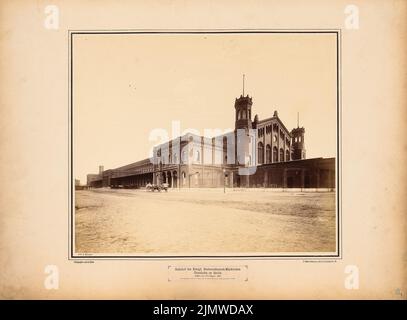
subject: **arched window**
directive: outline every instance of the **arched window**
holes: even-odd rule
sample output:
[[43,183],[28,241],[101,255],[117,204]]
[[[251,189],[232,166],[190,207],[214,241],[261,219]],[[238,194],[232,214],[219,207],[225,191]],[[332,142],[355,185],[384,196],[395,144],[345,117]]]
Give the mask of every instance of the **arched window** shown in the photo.
[[272,160],[271,147],[268,143],[266,146],[266,163],[271,163]]
[[198,150],[196,150],[196,157],[195,158],[196,162],[200,162],[201,161],[200,158],[200,151]]
[[273,163],[278,162],[278,150],[276,146],[274,146],[273,149]]
[[223,136],[223,140],[222,141],[224,150],[226,147],[227,149],[227,140],[228,140],[227,136]]
[[178,154],[174,153],[173,158],[174,164],[178,164],[177,161],[177,155]]
[[290,154],[289,150],[286,150],[286,159],[284,160],[289,161],[290,161]]
[[279,161],[282,162],[284,161],[284,151],[281,147],[280,150],[280,157]]
[[247,118],[246,114],[246,110],[243,110],[242,113],[242,119],[246,119]]
[[222,149],[223,160],[223,164],[227,164],[227,160],[228,144],[228,138],[227,136],[223,136]]
[[259,142],[258,145],[258,164],[263,164],[264,162],[264,146],[262,142]]
[[184,163],[182,164],[187,163],[187,154],[186,150],[183,150],[182,153],[181,158],[181,162]]
[[238,110],[237,117],[238,120],[242,119],[241,118],[241,110]]

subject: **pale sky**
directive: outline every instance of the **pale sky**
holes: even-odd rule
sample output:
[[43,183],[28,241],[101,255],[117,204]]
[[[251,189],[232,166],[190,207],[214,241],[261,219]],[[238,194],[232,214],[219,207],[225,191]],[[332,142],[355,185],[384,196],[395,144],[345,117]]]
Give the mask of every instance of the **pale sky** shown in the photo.
[[73,53],[74,163],[74,176],[86,184],[86,173],[97,173],[99,164],[109,169],[147,158],[150,150],[158,141],[149,141],[149,133],[156,128],[166,129],[171,136],[171,121],[181,121],[181,130],[193,128],[203,133],[205,128],[234,129],[234,101],[242,92],[242,74],[246,75],[245,93],[253,97],[252,116],[258,114],[260,119],[269,118],[276,109],[280,118],[289,130],[297,126],[297,112],[300,112],[300,125],[305,127],[305,143],[307,158],[336,156],[336,34],[176,34],[156,35],[124,34],[94,35],[74,35]]

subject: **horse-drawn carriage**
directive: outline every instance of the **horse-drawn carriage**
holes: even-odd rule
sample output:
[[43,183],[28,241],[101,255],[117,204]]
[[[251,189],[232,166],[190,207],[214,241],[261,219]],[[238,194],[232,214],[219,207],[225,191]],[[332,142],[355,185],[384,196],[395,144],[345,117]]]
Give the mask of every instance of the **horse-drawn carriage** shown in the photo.
[[149,191],[154,192],[156,189],[159,192],[163,191],[161,190],[166,190],[164,191],[168,192],[168,183],[157,184],[153,184],[149,183],[146,186],[146,190]]

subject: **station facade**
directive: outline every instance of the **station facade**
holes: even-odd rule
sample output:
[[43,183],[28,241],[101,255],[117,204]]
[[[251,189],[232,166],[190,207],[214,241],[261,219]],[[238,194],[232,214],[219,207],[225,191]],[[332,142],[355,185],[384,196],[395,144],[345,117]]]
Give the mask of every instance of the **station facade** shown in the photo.
[[256,114],[252,119],[252,106],[253,102],[251,97],[242,95],[235,99],[235,130],[210,138],[189,133],[154,147],[152,157],[114,169],[105,170],[99,166],[99,174],[88,174],[87,179],[87,185],[91,187],[132,188],[145,187],[147,183],[156,184],[167,183],[170,188],[221,187],[294,188],[335,188],[335,158],[318,158],[306,159],[305,140],[305,128],[298,125],[293,130],[288,130],[275,110],[272,117],[260,120]]

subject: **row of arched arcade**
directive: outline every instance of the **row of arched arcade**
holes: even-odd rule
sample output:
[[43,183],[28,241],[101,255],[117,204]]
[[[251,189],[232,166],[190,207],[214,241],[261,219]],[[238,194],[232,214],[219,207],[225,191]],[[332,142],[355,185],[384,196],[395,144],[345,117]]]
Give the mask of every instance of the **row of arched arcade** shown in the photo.
[[171,170],[169,171],[157,172],[156,175],[156,179],[157,179],[156,183],[158,184],[167,183],[170,188],[177,188],[178,186],[178,174],[176,170]]
[[120,187],[129,188],[138,188],[145,187],[147,183],[152,183],[153,179],[153,173],[146,173],[144,174],[134,175],[119,177],[112,177],[109,182],[108,185],[113,188],[122,188]]
[[270,145],[271,144],[267,144],[265,149],[263,143],[259,141],[257,151],[259,152],[257,153],[258,159],[258,164],[266,164],[279,162],[290,161],[291,159],[290,151],[288,150],[284,151],[284,149],[282,148],[278,149],[275,145],[272,149]]

